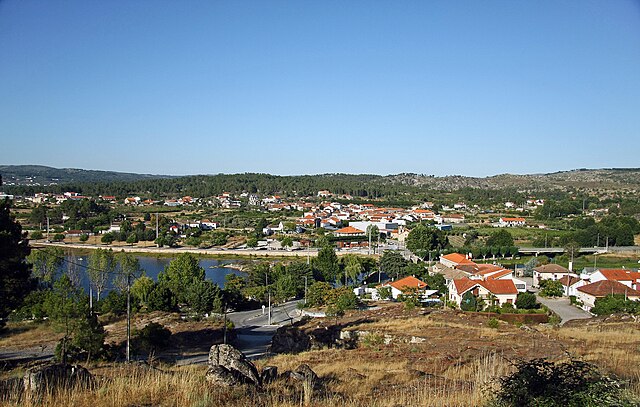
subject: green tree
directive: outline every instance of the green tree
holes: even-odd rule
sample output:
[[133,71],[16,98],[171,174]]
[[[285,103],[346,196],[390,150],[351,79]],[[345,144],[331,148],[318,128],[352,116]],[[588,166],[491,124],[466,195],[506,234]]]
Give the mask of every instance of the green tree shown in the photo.
[[617,313],[621,313],[640,314],[640,302],[630,300],[621,294],[611,294],[601,298],[597,298],[595,302],[594,306],[591,310],[592,313],[599,316],[605,315],[609,315]]
[[112,250],[96,249],[88,256],[89,266],[87,270],[87,274],[90,281],[91,288],[96,291],[97,299],[99,302],[101,293],[105,290],[111,277],[116,271],[117,263],[114,254]]
[[154,288],[155,284],[153,280],[149,277],[145,275],[142,275],[134,281],[131,287],[131,295],[139,302],[146,305],[148,301],[149,295]]
[[202,313],[207,313],[213,310],[214,304],[218,298],[222,298],[222,294],[220,288],[212,282],[207,280],[196,280],[188,286],[186,296],[186,302],[195,312]]
[[50,248],[36,250],[32,251],[26,260],[33,266],[33,275],[45,283],[51,284],[55,280],[56,276],[64,262],[64,252],[59,247],[48,247]]
[[247,244],[246,242],[247,247],[252,248],[254,248],[258,246],[258,239],[254,237],[251,237],[247,239]]
[[463,294],[462,300],[460,306],[461,310],[466,311],[477,311],[478,305],[478,300],[476,296],[470,291],[467,291],[467,292]]
[[539,304],[537,302],[535,294],[527,292],[522,292],[517,295],[516,299],[515,304],[518,309],[535,309],[539,308]]
[[31,265],[25,260],[30,253],[29,243],[21,226],[10,213],[10,200],[0,201],[0,329],[4,325],[6,316],[20,305],[29,292],[35,288],[34,281],[31,276]]
[[114,237],[113,233],[105,233],[101,238],[101,242],[105,244],[111,244],[115,239],[115,235]]
[[37,230],[30,233],[30,238],[34,240],[39,240],[44,238],[42,231],[38,230]]
[[89,238],[89,235],[85,233],[81,234],[81,235],[79,239],[82,242],[87,242]]
[[399,276],[403,275],[408,264],[407,260],[403,257],[401,253],[397,251],[386,250],[383,254],[380,259],[380,272],[384,272],[389,276],[395,276],[396,280]]
[[514,241],[512,235],[505,229],[501,229],[494,233],[488,238],[486,242],[486,246],[499,247],[509,247],[514,246]]
[[177,305],[176,299],[171,290],[166,283],[158,283],[154,285],[154,289],[149,293],[147,301],[147,305],[150,310],[157,310],[162,311],[171,312],[175,310]]
[[419,257],[424,258],[432,251],[438,251],[444,249],[448,244],[448,243],[445,233],[437,229],[428,227],[419,223],[418,225],[411,230],[408,235],[406,241],[406,247]]
[[325,246],[320,249],[317,256],[313,261],[314,278],[317,280],[332,282],[336,280],[340,271],[338,259],[333,248],[329,246]]
[[186,294],[190,285],[196,282],[203,281],[205,277],[205,270],[200,266],[197,258],[192,253],[180,253],[178,257],[171,261],[164,271],[158,274],[158,281],[165,283],[176,299],[178,303],[186,303]]
[[341,257],[340,261],[342,264],[343,269],[344,267],[345,285],[346,285],[348,280],[351,280],[352,283],[355,283],[358,277],[365,270],[361,262],[359,257],[353,254],[348,254]]
[[392,291],[390,287],[388,286],[383,286],[385,287],[381,287],[377,288],[378,295],[381,300],[383,300],[390,299],[392,295]]
[[560,297],[564,295],[564,289],[562,284],[560,281],[556,280],[545,279],[540,281],[540,285],[541,289],[539,294],[544,297]]
[[136,279],[142,275],[143,271],[139,263],[139,259],[132,254],[122,251],[115,255],[115,260],[117,264],[117,273],[114,279],[114,284],[121,292],[125,292],[133,283]]
[[130,233],[126,240],[126,243],[132,245],[138,242],[138,238],[136,234],[134,233]]
[[86,298],[82,295],[81,290],[74,286],[67,275],[63,274],[53,285],[53,289],[46,299],[45,304],[49,316],[53,321],[56,328],[65,333],[61,343],[61,360],[65,363],[68,344],[74,330],[79,319],[88,313],[87,303]]
[[326,282],[321,282],[319,281],[314,283],[309,287],[307,295],[307,305],[311,307],[317,307],[322,306],[326,304],[328,299],[329,293],[332,289],[331,285]]
[[293,245],[293,241],[291,237],[287,236],[285,236],[281,241],[281,243],[282,247],[286,248],[294,246]]

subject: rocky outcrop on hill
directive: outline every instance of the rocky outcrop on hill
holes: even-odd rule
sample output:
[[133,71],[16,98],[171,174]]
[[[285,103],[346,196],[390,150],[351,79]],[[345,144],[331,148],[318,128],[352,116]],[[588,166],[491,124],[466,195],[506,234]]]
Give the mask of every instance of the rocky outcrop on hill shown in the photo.
[[338,326],[324,327],[320,326],[313,328],[301,329],[294,325],[282,327],[278,329],[272,339],[271,351],[275,353],[298,353],[309,350],[315,350],[329,348],[333,348],[354,349],[357,343],[357,335],[350,333],[353,331],[344,331]]
[[212,384],[227,386],[233,386],[239,384],[249,384],[257,386],[261,386],[261,379],[257,369],[253,363],[247,359],[243,353],[231,345],[225,344],[214,345],[210,348],[208,364],[209,362],[209,368],[206,374],[207,381]]

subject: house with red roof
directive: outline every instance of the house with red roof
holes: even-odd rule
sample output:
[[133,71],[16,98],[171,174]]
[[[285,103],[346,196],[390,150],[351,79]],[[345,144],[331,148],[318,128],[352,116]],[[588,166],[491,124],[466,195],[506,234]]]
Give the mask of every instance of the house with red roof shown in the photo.
[[358,236],[365,236],[365,231],[355,228],[351,226],[348,226],[343,228],[336,230],[333,232],[336,237],[349,236],[349,237]]
[[400,295],[409,290],[416,290],[419,292],[426,290],[428,287],[426,283],[412,276],[408,276],[401,279],[383,284],[382,283],[381,287],[390,287],[392,292],[393,299],[397,299],[399,295]]
[[475,296],[484,300],[486,304],[491,305],[492,301],[496,305],[501,306],[506,303],[515,304],[518,291],[512,279],[502,279],[474,280],[466,278],[452,280],[448,285],[449,293],[449,300],[460,306],[463,297],[465,293],[470,292]]
[[563,277],[569,275],[577,278],[577,275],[566,268],[557,264],[547,264],[533,268],[533,287],[539,287],[541,279],[542,280],[548,279],[553,280],[558,280]]
[[577,296],[577,288],[590,283],[578,277],[570,275],[566,275],[558,280],[563,286],[563,291],[565,296]]
[[592,283],[604,280],[616,281],[636,290],[640,290],[640,272],[624,269],[599,269],[590,275],[589,280]]
[[440,263],[448,267],[455,268],[459,265],[469,265],[476,266],[476,264],[464,255],[459,253],[453,253],[449,254],[440,256]]
[[576,294],[577,300],[581,302],[584,310],[589,311],[594,307],[596,299],[605,297],[608,295],[623,295],[628,299],[634,301],[640,300],[640,291],[634,289],[620,282],[613,280],[601,280],[593,283],[584,285],[576,289]]

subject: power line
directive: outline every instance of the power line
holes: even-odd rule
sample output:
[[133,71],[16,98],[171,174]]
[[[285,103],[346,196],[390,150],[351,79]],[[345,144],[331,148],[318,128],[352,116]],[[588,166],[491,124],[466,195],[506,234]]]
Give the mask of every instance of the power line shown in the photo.
[[[41,250],[46,251],[48,254],[69,264],[75,265],[87,269],[85,270],[90,270],[97,271],[103,273],[118,275],[126,275],[126,273],[115,271],[111,271],[103,270],[93,267],[79,263],[69,260],[65,257],[56,255],[49,251],[46,250],[49,248],[43,247],[32,247],[32,249]],[[114,252],[117,253],[123,253],[121,252]]]

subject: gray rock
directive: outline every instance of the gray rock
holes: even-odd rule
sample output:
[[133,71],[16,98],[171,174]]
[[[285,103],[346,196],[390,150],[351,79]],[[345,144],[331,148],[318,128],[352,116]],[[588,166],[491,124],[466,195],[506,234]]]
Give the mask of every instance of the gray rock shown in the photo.
[[93,376],[88,370],[78,365],[62,364],[55,364],[28,370],[23,377],[23,386],[26,393],[30,395],[41,395],[48,391],[55,391],[61,388],[68,388],[72,387],[89,388],[93,387],[95,383]]
[[210,349],[208,362],[210,367],[218,366],[222,366],[238,378],[237,373],[241,379],[240,381],[244,383],[248,383],[260,386],[261,382],[259,374],[257,369],[253,363],[246,359],[243,353],[232,346],[227,344],[221,344],[217,345],[213,345]]
[[229,370],[223,366],[219,365],[210,366],[206,374],[205,378],[207,382],[215,386],[230,387],[236,386],[242,383],[238,378],[238,374],[234,374]]
[[278,371],[276,366],[265,366],[262,371],[261,376],[261,380],[263,384],[269,383],[276,380],[278,377]]

